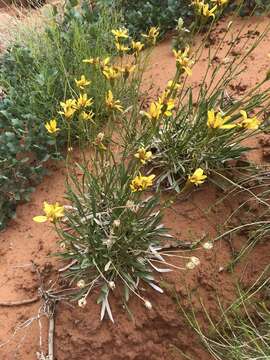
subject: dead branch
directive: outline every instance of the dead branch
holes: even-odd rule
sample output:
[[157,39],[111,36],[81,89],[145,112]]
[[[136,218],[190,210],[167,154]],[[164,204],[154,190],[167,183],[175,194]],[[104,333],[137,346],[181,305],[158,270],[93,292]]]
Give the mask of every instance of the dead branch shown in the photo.
[[36,296],[32,298],[19,301],[14,301],[0,302],[0,306],[10,307],[15,306],[19,306],[29,304],[36,302],[40,300],[40,297],[38,296]]

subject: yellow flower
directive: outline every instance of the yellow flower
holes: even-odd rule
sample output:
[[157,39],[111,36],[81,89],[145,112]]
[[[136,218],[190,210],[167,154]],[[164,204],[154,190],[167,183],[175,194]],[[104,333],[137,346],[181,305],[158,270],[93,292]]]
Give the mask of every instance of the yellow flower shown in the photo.
[[139,159],[142,164],[144,164],[148,161],[151,160],[152,156],[152,152],[150,151],[145,151],[147,150],[143,147],[139,148],[137,152],[134,156],[138,159]]
[[142,34],[142,37],[146,38],[152,45],[155,45],[157,37],[158,37],[159,33],[159,28],[157,27],[151,27],[148,32],[148,34]]
[[95,65],[99,65],[99,66],[103,67],[108,65],[110,61],[110,57],[108,57],[103,60],[102,60],[98,57],[96,58],[84,59],[83,62],[86,63]]
[[143,176],[140,174],[134,178],[131,183],[130,186],[132,192],[143,191],[145,190],[153,185],[153,180],[155,177],[155,175],[145,176]]
[[46,202],[44,202],[43,205],[43,210],[45,214],[44,216],[35,216],[33,219],[35,222],[42,223],[47,221],[54,222],[59,218],[63,217],[64,215],[64,207],[59,205],[58,201],[54,204],[50,204]]
[[124,45],[119,43],[120,42],[116,42],[115,44],[117,51],[122,52],[127,52],[130,48]]
[[94,113],[93,111],[88,112],[82,111],[79,116],[80,119],[84,121],[93,121]]
[[78,109],[85,108],[91,106],[93,103],[93,99],[91,98],[88,99],[88,95],[85,93],[84,95],[80,94],[76,102],[76,107],[75,105],[76,109]]
[[145,116],[150,120],[154,120],[154,121],[158,120],[162,113],[162,104],[159,102],[152,102],[150,105],[148,112],[142,111],[141,110],[141,115]]
[[159,102],[161,106],[161,110],[162,114],[163,114],[168,117],[172,116],[172,111],[170,110],[173,110],[175,106],[175,102],[174,99],[170,98],[171,99],[167,99],[167,94],[166,92],[159,98]]
[[111,81],[115,80],[116,78],[120,76],[120,73],[117,68],[108,66],[105,66],[103,70],[103,74],[106,78],[107,79]]
[[117,67],[118,71],[122,73],[124,78],[127,79],[132,72],[134,72],[134,71],[136,67],[136,65],[125,65],[122,67]]
[[229,0],[210,0],[215,3],[219,6],[223,6],[227,4]]
[[75,79],[76,86],[83,90],[84,88],[85,87],[91,84],[91,81],[86,80],[85,76],[83,75],[82,74],[80,80]]
[[57,127],[57,123],[56,119],[53,119],[51,120],[45,124],[45,127],[49,133],[53,134],[61,130],[58,128]]
[[203,169],[199,168],[198,169],[197,168],[193,174],[194,175],[189,175],[188,179],[190,183],[192,183],[196,185],[197,186],[203,184],[207,177],[204,173]]
[[169,80],[167,84],[166,89],[169,90],[177,89],[177,90],[181,88],[181,84],[179,83],[174,82],[173,80]]
[[209,128],[218,129],[231,129],[237,126],[235,125],[237,124],[226,124],[230,119],[232,117],[228,116],[223,117],[223,116],[219,111],[215,116],[215,112],[213,108],[212,110],[208,111],[208,116],[207,125]]
[[140,52],[141,52],[144,46],[144,44],[143,44],[139,41],[136,42],[132,40],[132,49],[134,50],[136,57],[139,53]]
[[124,39],[128,38],[128,30],[124,28],[118,28],[120,29],[112,30],[112,33],[117,41],[118,41],[119,38],[124,38]]
[[243,119],[239,124],[240,127],[250,130],[257,130],[259,127],[261,123],[261,119],[260,121],[256,116],[252,118],[248,118],[246,111],[242,110],[240,112],[243,118]]
[[209,11],[209,4],[204,4],[202,8],[202,12],[203,16],[208,17],[208,18],[211,17],[215,18],[215,12],[217,8],[217,5],[216,5],[211,9]]
[[72,99],[69,99],[65,101],[67,102],[60,102],[60,105],[63,109],[63,111],[59,111],[58,113],[64,115],[66,119],[70,119],[74,114],[76,111],[76,100]]
[[116,109],[117,110],[121,112],[123,112],[123,107],[121,105],[119,100],[114,100],[113,94],[111,90],[109,90],[106,96],[105,101],[108,108],[112,110]]
[[176,65],[182,70],[187,73],[188,77],[192,75],[191,65],[192,66],[194,62],[188,57],[189,53],[189,47],[186,47],[184,51],[178,50],[177,52],[174,48],[173,51],[176,61]]

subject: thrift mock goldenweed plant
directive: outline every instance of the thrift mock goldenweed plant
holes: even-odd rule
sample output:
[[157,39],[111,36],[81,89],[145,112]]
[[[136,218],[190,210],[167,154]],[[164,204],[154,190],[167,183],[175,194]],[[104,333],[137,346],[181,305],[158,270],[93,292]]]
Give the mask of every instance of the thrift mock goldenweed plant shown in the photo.
[[[34,217],[34,221],[39,222],[49,221],[54,224],[60,238],[59,242],[61,250],[57,255],[71,264],[65,268],[64,274],[73,290],[73,300],[78,302],[78,306],[85,307],[87,303],[87,297],[91,294],[93,289],[99,289],[99,296],[97,302],[101,304],[101,321],[106,313],[112,321],[114,321],[109,302],[110,294],[117,288],[123,289],[123,302],[127,305],[130,296],[136,295],[143,303],[147,309],[152,309],[152,304],[147,298],[147,293],[140,290],[149,287],[162,294],[163,290],[158,285],[158,279],[154,276],[154,272],[165,272],[172,271],[166,257],[166,253],[160,246],[161,241],[170,236],[162,224],[162,215],[158,207],[159,200],[157,196],[145,196],[145,192],[151,189],[154,181],[155,175],[145,176],[138,172],[135,160],[126,165],[122,163],[117,164],[108,149],[97,148],[97,153],[91,172],[86,165],[78,167],[82,175],[82,181],[75,176],[70,177],[67,193],[68,206],[63,207],[58,204],[44,204],[45,215]],[[179,267],[173,266],[181,270],[191,269],[199,265],[199,260],[195,257],[176,255],[189,265]]]
[[[222,62],[216,65],[212,62],[212,58],[217,55],[217,50],[210,48],[208,62],[198,93],[195,98],[193,87],[186,84],[186,77],[192,78],[192,69],[196,64],[200,55],[200,48],[192,51],[189,46],[181,50],[173,50],[176,63],[175,77],[168,84],[161,95],[150,103],[148,110],[140,111],[139,129],[143,129],[137,138],[152,154],[151,159],[147,163],[148,170],[156,174],[155,186],[175,190],[179,192],[192,184],[199,185],[211,178],[211,171],[223,171],[230,168],[230,161],[239,159],[249,148],[244,144],[244,140],[256,134],[265,128],[263,121],[264,117],[264,108],[268,107],[270,99],[270,88],[269,77],[266,73],[260,82],[243,95],[236,98],[229,95],[229,86],[244,69],[242,65],[244,60],[254,51],[261,40],[269,30],[269,25],[258,39],[248,47],[238,59]],[[199,172],[203,170],[203,180],[197,182],[189,181]],[[217,45],[222,45],[228,35],[230,23],[228,29]],[[227,60],[235,45],[232,44],[227,54]],[[248,46],[244,43],[243,50]],[[207,41],[207,34],[204,41]]]

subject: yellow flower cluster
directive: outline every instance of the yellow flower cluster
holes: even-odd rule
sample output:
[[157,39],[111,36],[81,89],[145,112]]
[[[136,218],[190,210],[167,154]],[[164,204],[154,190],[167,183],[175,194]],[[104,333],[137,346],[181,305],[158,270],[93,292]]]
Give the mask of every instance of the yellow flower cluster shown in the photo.
[[151,160],[152,156],[152,152],[151,151],[147,151],[144,147],[140,147],[142,148],[139,148],[136,154],[134,155],[143,165],[147,163],[146,162]]
[[174,48],[173,51],[176,60],[176,64],[179,69],[183,72],[184,72],[189,76],[193,75],[192,74],[192,72],[191,68],[194,63],[189,57],[189,54],[190,48],[187,46],[184,51],[178,50],[177,52]]
[[144,191],[145,190],[153,185],[153,181],[155,177],[155,175],[144,176],[139,173],[139,175],[134,178],[131,183],[130,186],[132,192]]
[[229,129],[236,128],[236,127],[245,129],[250,130],[257,130],[262,122],[256,117],[249,118],[246,112],[247,111],[241,110],[240,113],[242,115],[242,119],[240,122],[236,123],[229,123],[231,116],[223,116],[221,112],[215,113],[214,109],[213,109],[209,111],[208,112],[207,127],[214,129]]
[[140,113],[147,118],[152,121],[157,121],[163,116],[168,117],[172,116],[172,110],[173,110],[175,106],[175,102],[173,98],[167,98],[167,93],[165,92],[162,96],[157,99],[159,100],[151,103],[148,111],[141,111]]

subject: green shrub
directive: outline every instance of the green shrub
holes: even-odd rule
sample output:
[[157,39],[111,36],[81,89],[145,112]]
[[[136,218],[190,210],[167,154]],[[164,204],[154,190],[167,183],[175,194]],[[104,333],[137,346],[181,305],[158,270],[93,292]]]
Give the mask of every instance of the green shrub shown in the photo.
[[[117,17],[114,12],[104,7],[98,13],[91,10],[85,1],[78,9],[77,1],[68,1],[63,14],[54,10],[54,14],[46,21],[45,30],[25,29],[21,28],[17,44],[12,45],[0,59],[0,85],[5,93],[5,100],[0,102],[0,201],[1,211],[0,228],[3,228],[7,220],[14,215],[16,204],[27,199],[34,186],[41,178],[44,173],[43,165],[46,160],[59,158],[61,150],[67,141],[67,129],[63,126],[57,136],[57,149],[54,135],[50,136],[45,127],[45,123],[56,116],[61,109],[59,103],[74,95],[74,83],[82,74],[91,79],[92,83],[88,91],[88,97],[94,97],[95,125],[92,126],[93,136],[104,122],[103,109],[105,101],[104,94],[107,84],[101,72],[88,66],[81,61],[86,58],[112,56],[116,53],[112,46],[112,36],[111,31],[118,23]],[[123,88],[123,102],[129,98],[128,91]],[[74,141],[78,140],[76,131]]]

